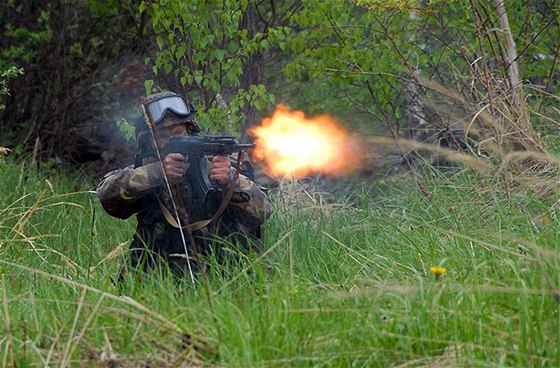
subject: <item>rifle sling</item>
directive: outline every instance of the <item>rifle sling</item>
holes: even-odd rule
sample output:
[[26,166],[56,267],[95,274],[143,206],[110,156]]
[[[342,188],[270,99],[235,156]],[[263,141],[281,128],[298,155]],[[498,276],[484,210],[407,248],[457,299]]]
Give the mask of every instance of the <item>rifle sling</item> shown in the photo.
[[[187,225],[183,226],[183,229],[193,232],[204,228],[208,226],[212,223],[218,220],[226,208],[230,201],[232,197],[235,186],[239,176],[241,157],[241,155],[238,160],[236,170],[234,175],[231,181],[231,185],[228,189],[219,207],[215,213],[212,218],[195,222]],[[180,227],[176,220],[165,206],[157,196],[156,197],[161,209],[168,223],[172,226],[178,229]]]

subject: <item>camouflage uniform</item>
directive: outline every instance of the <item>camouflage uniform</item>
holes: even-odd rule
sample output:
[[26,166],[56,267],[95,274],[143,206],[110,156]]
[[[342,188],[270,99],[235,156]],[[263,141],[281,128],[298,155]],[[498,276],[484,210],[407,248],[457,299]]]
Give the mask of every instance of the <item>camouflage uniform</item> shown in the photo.
[[[165,185],[161,166],[159,162],[153,162],[136,168],[132,166],[110,172],[102,179],[97,190],[97,195],[104,209],[111,215],[118,218],[125,219],[136,213],[138,222],[136,233],[130,246],[130,265],[135,269],[153,267],[164,259],[173,271],[183,273],[187,268],[184,245],[180,230],[172,226],[166,219],[160,206],[165,206],[170,213],[175,214],[169,193]],[[230,202],[220,219],[207,228],[194,232],[194,242],[198,252],[203,256],[213,253],[220,258],[224,256],[223,247],[239,245],[246,247],[252,246],[258,250],[262,237],[262,225],[271,213],[271,205],[260,187],[243,175],[239,175],[237,182],[229,185],[235,185]],[[212,218],[221,203],[221,198],[212,198],[204,203],[195,203],[192,186],[187,180],[171,186],[182,225]],[[192,243],[185,230],[184,234],[192,269],[197,269],[198,265],[193,258]]]
[[[224,248],[241,245],[246,251],[248,247],[259,248],[262,238],[262,224],[271,215],[272,207],[262,189],[247,177],[240,174],[235,183],[230,182],[227,187],[202,203],[196,200],[189,180],[170,185],[182,226],[212,218],[222,201],[222,195],[228,191],[230,185],[234,185],[233,194],[229,203],[219,220],[200,230],[194,232],[192,240],[187,230],[183,231],[185,243],[179,229],[171,225],[164,215],[163,205],[175,218],[175,209],[165,182],[161,163],[157,160],[149,131],[144,128],[137,136],[139,151],[145,153],[151,150],[151,154],[144,155],[134,165],[110,172],[103,177],[97,189],[97,195],[105,211],[116,218],[126,219],[135,213],[138,221],[136,232],[130,246],[130,265],[134,270],[154,267],[164,261],[165,266],[169,265],[171,270],[183,274],[188,268],[185,246],[186,243],[190,268],[194,270],[198,269],[198,264],[193,257],[195,252],[203,256],[213,253],[220,259],[225,255]],[[169,116],[159,125],[188,124],[193,130],[188,133],[196,133],[199,129],[193,117],[179,119]]]

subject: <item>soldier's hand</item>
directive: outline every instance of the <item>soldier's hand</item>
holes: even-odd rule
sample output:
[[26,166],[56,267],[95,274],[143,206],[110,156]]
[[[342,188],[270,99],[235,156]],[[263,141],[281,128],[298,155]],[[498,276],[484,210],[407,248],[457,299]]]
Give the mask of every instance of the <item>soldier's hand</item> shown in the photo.
[[164,168],[168,179],[172,182],[177,182],[182,180],[186,172],[187,168],[187,164],[185,158],[185,156],[179,153],[170,153],[164,158],[163,163]]
[[218,182],[223,185],[227,184],[231,179],[231,162],[228,156],[214,156],[210,158],[211,162],[211,165],[209,174],[209,178]]

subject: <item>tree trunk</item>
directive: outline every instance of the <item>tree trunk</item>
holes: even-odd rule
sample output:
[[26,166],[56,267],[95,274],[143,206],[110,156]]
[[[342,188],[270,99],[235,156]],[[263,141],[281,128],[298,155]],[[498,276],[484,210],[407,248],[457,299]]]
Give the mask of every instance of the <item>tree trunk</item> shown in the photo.
[[[404,106],[406,113],[405,118],[405,122],[407,126],[406,132],[408,136],[407,138],[422,141],[426,139],[427,121],[424,112],[424,105],[421,96],[421,92],[418,87],[416,81],[420,80],[420,70],[416,67],[413,72],[415,73],[413,80],[407,81],[404,82],[404,92],[405,106]],[[410,13],[410,18],[411,22],[415,22],[417,19],[416,9],[412,9]],[[411,44],[415,44],[416,38],[414,33],[410,38]],[[421,0],[418,5],[421,9],[423,5]]]

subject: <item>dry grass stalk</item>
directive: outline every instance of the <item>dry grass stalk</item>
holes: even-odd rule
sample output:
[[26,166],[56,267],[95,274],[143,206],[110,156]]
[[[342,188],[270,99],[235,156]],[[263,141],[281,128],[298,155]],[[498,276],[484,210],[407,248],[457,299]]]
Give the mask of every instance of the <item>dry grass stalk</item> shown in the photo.
[[103,263],[111,260],[117,257],[123,253],[126,249],[128,242],[123,242],[110,252],[100,261],[99,261],[97,265],[90,267],[90,272],[92,272]]
[[[559,294],[559,290],[548,288],[532,288],[514,287],[491,285],[469,285],[457,284],[446,282],[445,287],[446,291],[456,293],[485,293],[511,295],[527,295],[548,296],[555,297]],[[333,297],[344,299],[347,298],[354,298],[357,296],[378,297],[389,294],[411,294],[425,292],[425,286],[387,283],[371,281],[369,286],[365,280],[366,285],[349,291],[336,291],[332,293]]]
[[13,343],[13,339],[11,331],[11,321],[9,311],[8,303],[8,299],[6,289],[5,277],[6,276],[2,275],[2,300],[3,312],[5,327],[5,331],[6,335],[5,340],[6,347],[5,348],[5,353],[3,359],[3,367],[14,366],[14,361],[13,350],[14,346]]
[[[468,139],[470,132],[476,136],[476,142],[470,142],[466,150],[459,152],[424,143],[417,143],[401,139],[397,141],[386,138],[373,138],[368,142],[389,145],[402,145],[411,150],[421,150],[444,155],[448,160],[460,162],[474,169],[489,168],[496,169],[496,173],[502,176],[508,193],[513,192],[521,193],[529,187],[540,195],[550,195],[558,192],[557,179],[560,168],[560,159],[551,153],[538,135],[534,132],[525,105],[520,111],[513,102],[513,90],[502,80],[488,77],[479,85],[474,78],[471,90],[458,93],[432,80],[423,82],[429,92],[425,97],[425,105],[434,110],[444,129],[457,129],[464,132],[464,140]],[[560,125],[553,118],[546,117],[547,121]],[[495,86],[490,91],[488,86]],[[463,116],[457,114],[462,112]]]
[[417,359],[413,359],[395,367],[396,368],[406,368],[410,367],[419,368],[459,368],[468,367],[467,360],[467,356],[463,344],[455,344],[446,347],[442,353],[442,354],[429,357],[422,357]]
[[73,338],[74,340],[74,335],[77,325],[81,310],[84,303],[85,296],[87,292],[86,289],[82,289],[73,322],[66,346],[60,364],[61,368],[66,367],[70,365],[70,354],[72,343]]
[[[83,337],[90,324],[100,307],[104,299],[105,298],[102,294],[99,299],[97,301],[93,309],[89,315],[82,328],[82,329],[78,335],[76,336],[74,345],[73,345],[68,353],[67,357],[71,357],[74,351],[75,351]],[[106,337],[106,334],[104,330],[104,334]],[[82,299],[79,300],[83,303]],[[70,339],[69,342],[71,341]]]
[[445,155],[448,159],[459,162],[474,169],[491,169],[495,166],[484,160],[478,159],[470,155],[449,149],[440,146],[436,144],[424,143],[412,140],[402,139],[395,140],[391,138],[381,137],[372,137],[367,138],[367,142],[373,145],[398,145],[401,147],[416,151],[421,150],[426,150],[435,153]]
[[22,216],[18,222],[17,227],[17,231],[21,233],[23,230],[27,222],[33,215],[37,210],[39,208],[39,204],[42,202],[44,197],[47,191],[43,191],[39,196],[39,197],[30,209]]

